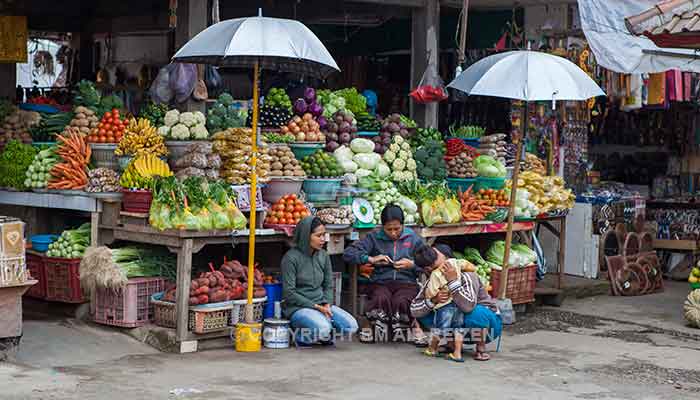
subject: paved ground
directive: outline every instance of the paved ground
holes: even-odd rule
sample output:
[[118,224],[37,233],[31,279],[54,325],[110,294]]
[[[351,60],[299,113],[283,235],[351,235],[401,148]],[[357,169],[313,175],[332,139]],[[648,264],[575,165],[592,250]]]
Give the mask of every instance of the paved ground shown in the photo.
[[[0,363],[0,399],[199,399],[206,400],[286,397],[292,399],[375,399],[379,397],[418,399],[463,399],[472,394],[483,398],[526,399],[697,399],[700,392],[700,341],[696,330],[662,329],[632,314],[633,323],[584,315],[580,311],[601,311],[633,306],[628,299],[605,297],[588,300],[566,301],[564,309],[542,308],[508,329],[500,352],[488,363],[467,362],[461,365],[437,359],[427,359],[410,345],[365,345],[344,342],[335,348],[266,351],[256,354],[240,354],[228,348],[184,355],[158,353],[124,335],[105,329],[68,320],[38,321],[28,323],[17,362]],[[682,296],[680,285],[678,291],[654,297],[635,298],[639,309],[649,307],[648,318],[657,315],[654,306],[664,299],[671,319],[680,305],[676,297]]]

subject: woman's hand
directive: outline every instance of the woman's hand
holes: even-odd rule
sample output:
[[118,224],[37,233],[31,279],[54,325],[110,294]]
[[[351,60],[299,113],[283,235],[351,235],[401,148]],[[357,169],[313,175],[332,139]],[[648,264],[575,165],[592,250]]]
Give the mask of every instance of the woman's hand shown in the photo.
[[392,262],[391,258],[385,255],[380,255],[376,256],[372,256],[368,258],[368,262],[374,265],[382,265],[391,264]]
[[440,304],[445,302],[449,300],[450,295],[448,291],[446,290],[441,290],[436,293],[436,295],[430,300],[435,304]]
[[443,274],[445,278],[449,282],[451,282],[455,280],[459,277],[459,274],[456,267],[451,265],[450,263],[446,263],[441,267],[440,267]]
[[330,304],[326,304],[322,305],[317,304],[313,306],[315,307],[314,308],[324,314],[327,318],[331,319],[332,317],[332,313]]
[[403,269],[412,268],[414,265],[413,261],[409,260],[411,259],[402,258],[394,263],[394,267],[397,269]]

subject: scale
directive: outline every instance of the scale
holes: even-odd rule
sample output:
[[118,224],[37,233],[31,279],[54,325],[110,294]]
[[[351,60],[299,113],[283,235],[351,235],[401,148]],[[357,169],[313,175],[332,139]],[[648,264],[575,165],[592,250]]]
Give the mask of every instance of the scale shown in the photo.
[[373,222],[374,218],[374,211],[370,203],[366,199],[362,198],[355,198],[352,203],[352,210],[356,220],[353,226],[356,228],[372,228],[375,226]]

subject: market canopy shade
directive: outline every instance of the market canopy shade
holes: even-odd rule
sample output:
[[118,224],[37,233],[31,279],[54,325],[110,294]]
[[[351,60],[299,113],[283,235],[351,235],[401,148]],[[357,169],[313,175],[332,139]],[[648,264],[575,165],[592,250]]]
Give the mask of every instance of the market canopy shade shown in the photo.
[[541,52],[525,50],[506,52],[487,57],[472,65],[452,81],[448,86],[471,95],[478,95],[507,98],[528,101],[575,100],[584,100],[605,94],[595,82],[580,68],[565,58]]
[[228,67],[240,67],[249,68],[259,61],[259,66],[264,69],[298,73],[325,78],[333,72],[339,71],[338,66],[326,48],[313,32],[299,21],[259,16],[226,20],[213,25],[198,34],[177,51],[172,60],[178,62],[209,64]]

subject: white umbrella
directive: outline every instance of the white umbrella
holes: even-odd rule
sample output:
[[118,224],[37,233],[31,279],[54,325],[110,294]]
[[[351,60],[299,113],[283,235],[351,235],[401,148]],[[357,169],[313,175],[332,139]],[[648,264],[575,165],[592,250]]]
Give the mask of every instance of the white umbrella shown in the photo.
[[[177,51],[172,60],[178,62],[210,64],[227,67],[254,68],[252,128],[251,181],[249,236],[248,276],[253,276],[255,249],[255,220],[257,181],[256,167],[257,161],[257,142],[259,95],[259,72],[261,68],[288,72],[293,72],[325,78],[331,73],[339,70],[338,66],[320,40],[304,25],[299,21],[258,16],[254,17],[233,19],[216,23],[198,34]],[[245,310],[245,322],[254,323],[252,305],[253,285],[248,285],[247,304]]]
[[485,58],[472,65],[452,81],[448,86],[471,95],[478,95],[507,98],[528,101],[570,100],[586,100],[592,97],[605,95],[598,85],[580,68],[565,58],[536,51],[510,51]]
[[312,75],[324,78],[339,69],[335,61],[322,43],[311,30],[299,21],[259,16],[226,20],[213,25],[198,34],[177,51],[172,60],[179,62],[211,64],[229,67],[252,67],[258,61],[260,68]]
[[[448,86],[471,95],[478,95],[522,100],[526,101],[521,126],[524,135],[528,125],[527,101],[552,101],[555,107],[555,100],[585,100],[605,94],[595,82],[586,73],[573,63],[563,58],[545,53],[527,50],[501,53],[485,58],[472,65],[453,80]],[[504,299],[506,294],[508,263],[511,248],[514,211],[520,161],[522,154],[522,140],[516,137],[517,151],[512,180],[502,275],[499,291],[499,298]]]

